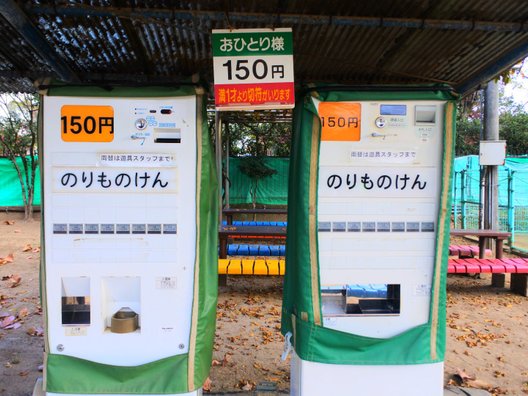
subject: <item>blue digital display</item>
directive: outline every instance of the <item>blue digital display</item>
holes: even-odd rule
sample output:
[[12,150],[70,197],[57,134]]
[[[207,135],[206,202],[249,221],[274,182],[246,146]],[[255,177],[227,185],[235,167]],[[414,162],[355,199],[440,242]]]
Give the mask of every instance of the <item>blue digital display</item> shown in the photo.
[[407,112],[407,106],[405,105],[390,105],[384,104],[386,105],[380,105],[380,115],[392,115],[405,116]]

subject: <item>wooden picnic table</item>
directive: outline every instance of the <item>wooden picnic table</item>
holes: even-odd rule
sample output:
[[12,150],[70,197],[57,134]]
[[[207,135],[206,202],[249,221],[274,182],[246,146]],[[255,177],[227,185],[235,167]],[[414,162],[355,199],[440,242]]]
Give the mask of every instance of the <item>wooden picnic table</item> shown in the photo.
[[244,237],[247,239],[257,239],[265,237],[286,237],[286,226],[245,226],[221,225],[219,228],[219,239],[220,245],[219,258],[224,259],[227,257],[227,246],[229,238],[238,237]]
[[287,209],[283,208],[226,208],[222,210],[222,211],[226,218],[228,226],[233,223],[233,215],[238,214],[274,214],[287,215]]
[[[460,236],[464,237],[471,236],[478,237],[479,249],[479,259],[484,259],[485,255],[486,241],[492,239],[496,241],[495,250],[495,258],[499,259],[503,259],[503,254],[504,240],[511,238],[511,232],[486,229],[451,229],[450,235],[455,236]],[[505,287],[505,273],[492,273],[492,285],[496,287]]]
[[500,231],[496,230],[470,229],[451,229],[450,234],[453,236],[473,236],[478,237],[479,243],[479,258],[485,258],[485,247],[487,240],[492,239],[496,241],[496,258],[502,259],[503,253],[504,240],[511,238],[511,232]]

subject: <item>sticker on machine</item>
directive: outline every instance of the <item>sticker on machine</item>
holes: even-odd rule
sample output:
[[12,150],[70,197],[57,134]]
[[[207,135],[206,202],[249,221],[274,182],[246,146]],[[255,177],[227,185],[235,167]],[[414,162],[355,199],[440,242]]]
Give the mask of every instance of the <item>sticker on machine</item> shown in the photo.
[[350,162],[357,163],[380,163],[403,164],[413,164],[417,159],[417,150],[412,149],[400,150],[385,150],[382,149],[378,150],[350,150]]
[[430,295],[431,289],[431,285],[429,284],[419,284],[415,286],[414,294],[415,296],[419,296],[426,297]]
[[436,196],[437,176],[437,170],[430,168],[396,168],[340,167],[320,167],[319,180],[319,196],[324,197],[392,197],[423,198]]
[[165,290],[173,290],[177,288],[177,286],[176,277],[157,277],[156,280],[156,289]]
[[95,168],[61,167],[53,167],[53,184],[54,192],[84,193],[97,192],[95,193],[108,192],[139,192],[144,193],[177,192],[177,173],[173,170],[154,168],[142,169]]
[[339,102],[319,102],[318,111],[321,124],[321,141],[360,141],[361,135],[361,103]]
[[87,327],[72,327],[68,326],[64,328],[65,332],[65,336],[88,336]]

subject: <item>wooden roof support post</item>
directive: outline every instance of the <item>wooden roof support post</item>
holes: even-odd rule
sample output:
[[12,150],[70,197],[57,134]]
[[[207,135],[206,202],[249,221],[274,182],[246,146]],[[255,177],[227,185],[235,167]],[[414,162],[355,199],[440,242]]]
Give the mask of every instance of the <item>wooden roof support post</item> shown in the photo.
[[222,135],[221,131],[222,125],[221,118],[221,114],[219,111],[215,111],[215,142],[216,164],[217,170],[218,192],[219,218],[219,224],[222,224],[222,210],[223,206],[222,197]]
[[[498,165],[488,165],[485,167],[484,210],[484,226],[486,229],[499,230],[499,225],[498,178]],[[495,141],[499,140],[499,95],[498,82],[494,80],[490,80],[485,91],[484,122],[484,140]],[[505,274],[492,274],[492,285],[495,287],[505,287]],[[502,253],[503,245],[494,241],[493,249],[495,253],[495,257],[502,257]],[[484,251],[479,252],[479,257],[484,257]]]

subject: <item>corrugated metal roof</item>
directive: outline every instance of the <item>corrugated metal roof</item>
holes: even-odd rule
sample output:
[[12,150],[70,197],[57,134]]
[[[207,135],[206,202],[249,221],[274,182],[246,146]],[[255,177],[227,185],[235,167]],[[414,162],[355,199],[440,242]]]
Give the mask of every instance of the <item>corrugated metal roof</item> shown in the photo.
[[320,0],[202,0],[190,1],[136,0],[3,0],[0,5],[0,91],[26,91],[32,89],[33,80],[39,77],[52,76],[79,83],[124,82],[176,83],[182,78],[198,73],[205,80],[212,83],[211,29],[223,28],[293,27],[294,35],[295,76],[298,82],[326,81],[353,84],[404,84],[447,83],[462,94],[472,90],[528,55],[528,2],[524,0],[399,0],[358,1]]

